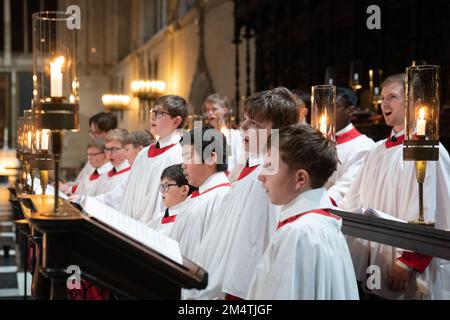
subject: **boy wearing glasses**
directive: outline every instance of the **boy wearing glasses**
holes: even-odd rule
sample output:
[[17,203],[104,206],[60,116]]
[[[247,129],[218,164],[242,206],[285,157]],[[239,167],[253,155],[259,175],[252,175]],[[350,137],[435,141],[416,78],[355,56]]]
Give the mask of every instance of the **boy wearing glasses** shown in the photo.
[[[279,129],[279,134],[274,134],[269,138],[267,151],[262,171],[259,175],[259,179],[273,204],[282,206],[277,229],[256,269],[247,298],[265,300],[287,299],[292,300],[355,300],[359,298],[355,274],[352,261],[346,241],[341,231],[342,219],[330,213],[332,205],[324,185],[337,167],[337,154],[334,142],[328,140],[318,131],[307,125],[294,125]],[[278,167],[274,167],[272,162],[275,156],[278,160]]]
[[227,169],[226,140],[222,133],[218,130],[208,126],[206,127],[199,127],[186,133],[181,142],[183,154],[183,172],[190,185],[200,189],[192,194],[186,202],[184,209],[177,218],[170,234],[172,238],[179,242],[181,253],[189,259],[193,259],[199,247],[204,235],[211,226],[211,218],[219,206],[223,198],[230,189],[231,185],[225,173]]
[[151,110],[150,131],[154,137],[159,137],[158,142],[141,150],[134,161],[130,176],[125,188],[119,211],[145,224],[151,221],[154,216],[164,210],[161,198],[159,194],[160,182],[159,178],[165,168],[173,165],[182,163],[182,151],[179,143],[180,139],[177,129],[182,129],[188,116],[188,106],[186,101],[181,97],[173,95],[168,95],[159,98],[156,102],[154,109]]
[[[99,178],[99,186],[95,198],[96,199],[117,210],[120,204],[122,197],[124,188],[129,176],[131,168],[126,157],[127,155],[124,146],[125,139],[128,133],[125,129],[114,129],[108,133],[106,137],[105,152],[113,168]],[[77,200],[80,202],[84,200],[72,196],[72,202]]]
[[93,168],[90,174],[83,176],[80,181],[79,184],[74,187],[74,195],[94,196],[98,194],[100,176],[107,173],[108,171],[112,169],[112,165],[109,160],[105,152],[105,143],[103,139],[96,138],[89,143],[87,147],[87,157],[89,165]]
[[160,190],[165,211],[154,217],[148,224],[148,226],[166,235],[169,235],[173,226],[178,213],[181,211],[187,198],[196,188],[190,185],[183,173],[182,166],[180,165],[173,165],[164,170],[161,176],[161,181]]

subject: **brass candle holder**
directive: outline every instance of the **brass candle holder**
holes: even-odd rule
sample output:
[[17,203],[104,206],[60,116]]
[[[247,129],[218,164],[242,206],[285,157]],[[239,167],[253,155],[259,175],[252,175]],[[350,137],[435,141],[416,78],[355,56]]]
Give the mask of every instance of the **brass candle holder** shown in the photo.
[[[35,133],[33,159],[35,167],[39,170],[44,193],[48,183],[49,170],[55,170],[55,179],[54,211],[44,214],[50,216],[68,215],[64,210],[60,210],[59,189],[59,169],[63,147],[64,131],[78,132],[79,128],[79,83],[77,69],[77,30],[68,28],[73,17],[69,14],[64,12],[46,12],[33,13],[33,114]],[[43,194],[43,198],[47,197]]]
[[405,125],[406,131],[403,152],[403,157],[404,161],[414,161],[416,178],[418,183],[419,216],[417,220],[410,221],[410,223],[427,226],[434,226],[434,221],[426,221],[425,217],[424,198],[424,185],[426,177],[427,161],[439,161],[439,132],[440,78],[440,66],[433,66],[424,65],[422,66],[411,66],[406,69],[405,98],[406,96],[405,111]]

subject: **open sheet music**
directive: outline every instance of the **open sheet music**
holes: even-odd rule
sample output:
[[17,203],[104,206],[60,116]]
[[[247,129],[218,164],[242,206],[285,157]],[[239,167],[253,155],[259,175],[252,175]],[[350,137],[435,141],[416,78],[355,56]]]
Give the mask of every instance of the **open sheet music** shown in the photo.
[[136,241],[154,250],[176,262],[182,264],[183,260],[178,243],[174,240],[162,234],[131,218],[95,199],[91,197],[86,197],[82,204],[85,213],[99,221],[124,234]]

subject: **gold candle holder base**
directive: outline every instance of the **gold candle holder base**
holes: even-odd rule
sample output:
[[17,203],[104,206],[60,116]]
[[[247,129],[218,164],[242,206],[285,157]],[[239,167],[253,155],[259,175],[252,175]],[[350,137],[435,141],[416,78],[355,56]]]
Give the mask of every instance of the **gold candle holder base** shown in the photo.
[[435,226],[435,222],[423,221],[419,219],[420,220],[416,220],[410,221],[407,223],[418,225],[429,227],[430,227],[434,228]]

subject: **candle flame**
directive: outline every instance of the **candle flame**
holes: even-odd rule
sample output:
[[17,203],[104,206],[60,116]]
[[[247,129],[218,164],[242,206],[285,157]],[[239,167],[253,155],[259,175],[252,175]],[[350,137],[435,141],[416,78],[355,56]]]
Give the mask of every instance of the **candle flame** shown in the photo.
[[51,72],[52,74],[57,73],[61,73],[62,67],[65,62],[65,60],[64,56],[59,56],[52,62],[50,62],[51,68]]
[[425,118],[426,112],[425,107],[421,107],[419,111],[419,119],[421,120],[425,120]]
[[222,126],[221,131],[222,134],[226,135],[227,129],[227,127],[226,126]]

